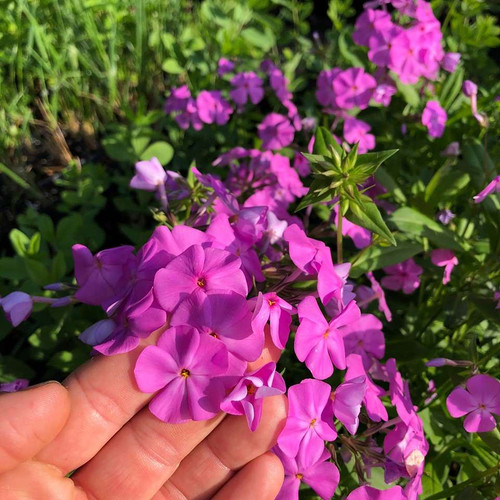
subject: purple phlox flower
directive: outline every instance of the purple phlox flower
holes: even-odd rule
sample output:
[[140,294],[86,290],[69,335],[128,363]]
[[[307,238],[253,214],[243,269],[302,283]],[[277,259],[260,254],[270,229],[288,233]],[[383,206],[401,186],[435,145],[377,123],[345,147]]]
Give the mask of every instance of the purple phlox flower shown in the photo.
[[269,68],[268,73],[270,80],[270,84],[280,102],[284,104],[286,102],[292,100],[292,93],[288,89],[289,81],[284,75],[282,71],[273,65]]
[[309,161],[299,152],[295,154],[294,159],[293,166],[301,177],[305,177],[309,175],[311,173],[311,169]]
[[259,137],[262,141],[262,148],[265,149],[276,150],[284,148],[293,142],[294,136],[294,129],[287,117],[277,113],[269,113],[258,126],[258,133]]
[[294,307],[273,292],[263,294],[259,292],[255,305],[252,321],[252,327],[255,333],[264,336],[264,328],[269,320],[271,337],[275,346],[280,349],[284,349],[290,333],[290,328],[292,320],[292,315],[296,312]]
[[136,259],[133,254],[134,248],[130,246],[122,246],[104,250],[99,252],[94,256],[87,247],[76,243],[72,248],[75,270],[75,275],[79,288],[74,297],[84,303],[92,305],[101,305],[105,310],[107,304],[114,302],[118,296],[124,296],[126,292],[136,265]]
[[500,193],[500,174],[488,184],[483,190],[473,197],[474,203],[481,203],[489,195],[493,193]]
[[323,258],[323,252],[326,246],[323,242],[307,237],[306,233],[297,224],[291,224],[284,232],[283,236],[289,245],[289,252],[292,262],[300,269],[307,274],[312,275],[317,274],[320,269]]
[[190,98],[187,103],[185,109],[180,113],[175,115],[174,119],[180,128],[184,130],[188,129],[190,125],[194,128],[193,129],[198,131],[203,128],[203,122],[200,117],[198,110],[197,100]]
[[218,76],[221,77],[225,74],[228,73],[232,72],[234,70],[235,66],[233,62],[225,58],[220,58],[218,62],[217,71]]
[[443,284],[447,284],[450,280],[450,276],[453,269],[458,263],[458,259],[452,251],[447,249],[436,249],[431,252],[431,260],[433,264],[440,267],[444,267]]
[[277,445],[272,450],[282,462],[285,473],[285,479],[280,491],[275,500],[298,500],[299,496],[299,490],[301,482],[305,483],[313,489],[322,500],[328,500],[332,498],[340,480],[340,475],[336,465],[328,460],[332,457],[325,447],[320,456],[314,460],[305,453],[299,453],[299,455],[293,458],[287,456]]
[[396,408],[399,417],[409,426],[409,423],[416,414],[416,409],[412,402],[407,381],[403,379],[400,373],[397,369],[395,358],[390,358],[386,363],[386,372],[389,379],[389,393],[393,404]]
[[392,314],[388,305],[385,297],[385,293],[382,287],[378,282],[371,271],[366,274],[372,286],[372,290],[373,294],[371,298],[367,299],[367,302],[378,298],[378,307],[379,311],[383,312],[385,316],[387,321],[392,321]]
[[226,345],[228,352],[246,361],[255,361],[260,355],[264,346],[264,333],[252,331],[252,314],[246,299],[242,296],[233,292],[225,293],[221,292],[208,295],[201,293],[194,293],[189,298],[182,302],[173,314],[170,322],[170,326],[178,326],[187,325],[195,328],[202,334],[210,335]]
[[212,236],[214,240],[213,247],[222,249],[230,252],[240,258],[242,271],[244,272],[249,290],[252,287],[253,279],[259,282],[266,281],[262,272],[259,258],[256,251],[251,245],[252,241],[247,241],[251,238],[245,238],[237,237],[236,231],[230,224],[228,215],[220,212],[212,221],[207,231],[208,235]]
[[300,323],[296,333],[294,349],[299,360],[304,362],[315,378],[323,380],[331,376],[334,370],[333,365],[342,370],[346,369],[344,343],[342,333],[345,326],[359,318],[361,313],[354,301],[350,302],[338,316],[327,322],[317,303],[316,299],[308,295],[298,306],[298,312]]
[[383,359],[385,352],[385,338],[382,329],[382,322],[372,314],[361,314],[360,318],[356,321],[343,327],[342,333],[344,340],[346,355],[354,353],[361,356],[366,370],[369,370],[373,363],[374,359]]
[[130,187],[148,191],[156,191],[160,185],[164,185],[167,178],[167,174],[159,161],[156,157],[152,157],[150,160],[137,162],[135,166],[136,173],[130,182]]
[[27,319],[31,314],[33,306],[33,301],[30,295],[23,292],[15,291],[0,299],[0,305],[3,309],[7,320],[15,327]]
[[359,376],[341,384],[332,392],[330,398],[332,402],[333,412],[335,416],[344,426],[350,434],[354,435],[359,425],[359,415],[361,408],[361,404],[365,396],[366,389],[365,376]]
[[422,268],[415,263],[413,259],[410,259],[398,264],[384,268],[384,271],[389,275],[383,277],[381,281],[382,286],[390,290],[397,291],[402,290],[404,294],[410,294],[418,288],[420,284],[420,279],[419,277],[422,273]]
[[283,240],[283,236],[284,232],[288,226],[287,222],[278,218],[270,209],[267,213],[267,225],[263,235],[267,240],[269,244],[273,245]]
[[368,56],[371,61],[378,66],[383,67],[388,66],[391,60],[390,53],[394,38],[404,30],[401,27],[391,24],[383,30],[375,32],[370,38],[368,43],[369,49]]
[[318,101],[322,106],[327,107],[336,108],[337,106],[335,100],[335,93],[333,89],[333,82],[335,77],[342,72],[341,68],[331,68],[333,69],[322,70],[319,74],[317,80],[317,89],[315,94]]
[[435,138],[439,138],[443,135],[447,118],[447,114],[445,110],[441,107],[438,101],[428,101],[426,105],[422,114],[422,124],[427,127],[430,136]]
[[10,393],[17,392],[26,388],[29,386],[29,381],[28,379],[24,379],[20,378],[22,379],[17,379],[13,381],[9,382],[0,383],[0,393],[3,392]]
[[291,100],[288,100],[283,102],[284,107],[287,109],[288,113],[287,112],[288,117],[296,130],[298,131],[302,130],[302,121],[300,116],[298,112],[298,108],[295,105]]
[[500,291],[494,293],[494,301],[498,301],[496,308],[496,309],[500,309]]
[[196,291],[206,294],[215,293],[222,290],[231,291],[246,297],[248,290],[245,276],[241,268],[241,260],[229,252],[215,248],[205,248],[200,245],[193,245],[175,258],[164,268],[157,272],[154,281],[154,293],[159,303],[164,310],[172,312],[180,302]]
[[488,432],[494,430],[496,426],[496,421],[493,414],[500,415],[500,382],[495,378],[488,375],[479,374],[468,379],[465,384],[465,388],[459,386],[451,392],[446,401],[446,405],[451,416],[457,418],[467,415],[464,421],[464,427],[467,432]]
[[393,95],[397,93],[397,89],[394,84],[388,83],[380,83],[374,91],[373,96],[374,101],[387,107],[390,103]]
[[337,74],[333,81],[333,89],[336,95],[336,105],[342,109],[350,109],[356,107],[360,109],[365,109],[368,105],[374,90],[377,85],[375,78],[365,72],[363,68],[350,68]]
[[444,70],[451,73],[455,72],[456,69],[459,63],[461,58],[461,54],[460,53],[456,53],[448,52],[450,53],[445,53],[445,54],[441,62],[441,65]]
[[228,366],[227,350],[224,345],[208,335],[200,335],[195,329],[188,327],[177,327],[166,330],[155,345],[146,347],[138,357],[134,371],[138,387],[142,392],[151,393],[159,391],[149,404],[150,411],[162,421],[170,423],[179,423],[191,420],[206,420],[218,413],[223,392],[215,390],[218,382],[217,376],[226,373]]
[[256,430],[261,418],[264,398],[284,394],[286,387],[285,383],[282,377],[276,370],[276,365],[273,361],[256,370],[244,375],[234,388],[224,399],[221,403],[220,409],[232,415],[245,415],[249,427],[252,432]]
[[185,111],[188,103],[191,97],[191,94],[186,84],[182,86],[177,88],[172,88],[169,96],[166,100],[164,108],[165,112],[168,113],[183,111]]
[[295,197],[301,197],[307,194],[308,188],[305,187],[299,177],[296,171],[291,167],[289,158],[279,154],[273,154],[269,152],[266,152],[262,155],[271,155],[269,164],[271,172],[276,176],[278,186],[277,187],[276,192],[282,191],[281,197],[291,202],[295,200]]
[[406,84],[415,84],[418,80],[422,72],[422,67],[419,59],[420,39],[420,35],[409,30],[404,30],[393,39],[389,53],[389,62],[388,67],[397,74],[402,82]]
[[240,106],[244,106],[249,99],[254,105],[259,103],[262,99],[264,95],[263,84],[262,79],[253,72],[243,72],[235,75],[231,80],[231,84],[234,88],[230,91],[230,95],[233,101]]
[[375,136],[368,133],[371,129],[370,125],[364,121],[353,118],[347,118],[344,123],[344,140],[350,144],[360,143],[358,145],[358,150],[360,154],[366,153],[370,150],[375,148]]
[[114,332],[116,327],[116,323],[111,319],[105,319],[97,322],[93,324],[82,332],[79,336],[79,339],[86,344],[93,346],[100,344],[106,341]]
[[285,426],[278,438],[278,445],[285,454],[290,457],[296,457],[300,449],[304,455],[309,456],[312,461],[316,461],[322,456],[324,448],[324,441],[332,441],[336,439],[337,433],[333,423],[333,411],[330,398],[331,388],[329,384],[313,379],[305,379],[299,384],[291,386],[288,390],[288,398],[289,402],[288,415]]
[[455,217],[455,215],[451,210],[447,209],[444,209],[437,213],[436,217],[442,224],[446,225],[450,223]]
[[454,141],[456,142],[452,142],[441,152],[441,156],[450,157],[455,157],[460,155],[460,146],[459,142]]
[[383,10],[375,10],[368,8],[357,18],[355,25],[355,29],[352,36],[355,43],[359,45],[363,45],[368,47],[371,38],[376,35],[390,29],[393,25],[390,14]]
[[230,105],[222,96],[220,91],[207,91],[205,90],[200,92],[196,100],[196,104],[198,109],[198,115],[201,121],[208,124],[216,123],[218,125],[225,125],[229,120],[230,116],[233,111]]
[[388,489],[384,490],[379,490],[370,486],[366,485],[355,489],[347,496],[346,500],[408,500],[401,486],[394,486]]
[[346,358],[347,370],[345,377],[345,381],[355,380],[360,377],[364,377],[365,391],[363,399],[363,403],[366,409],[369,418],[375,422],[386,421],[388,420],[388,414],[386,409],[380,398],[385,395],[386,391],[374,383],[366,370],[361,356],[357,354],[351,354]]

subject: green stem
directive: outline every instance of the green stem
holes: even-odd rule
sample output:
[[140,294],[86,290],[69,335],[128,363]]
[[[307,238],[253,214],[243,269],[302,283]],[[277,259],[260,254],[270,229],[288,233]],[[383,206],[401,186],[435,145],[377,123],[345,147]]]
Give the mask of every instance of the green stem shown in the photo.
[[342,251],[342,221],[343,219],[341,205],[340,201],[339,199],[338,211],[337,234],[337,260],[338,264],[342,264],[343,260]]

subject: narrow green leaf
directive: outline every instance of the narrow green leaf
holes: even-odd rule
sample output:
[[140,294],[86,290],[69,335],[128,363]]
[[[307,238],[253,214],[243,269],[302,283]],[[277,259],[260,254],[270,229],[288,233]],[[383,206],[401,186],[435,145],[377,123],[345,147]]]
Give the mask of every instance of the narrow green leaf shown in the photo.
[[18,229],[13,229],[9,234],[9,238],[13,247],[15,251],[18,255],[22,256],[26,255],[30,242],[30,239],[23,232]]
[[362,169],[368,173],[368,175],[372,175],[381,165],[384,162],[399,151],[397,148],[392,150],[381,151],[379,152],[367,153],[359,155],[356,162],[355,172]]
[[434,207],[438,205],[438,203],[443,201],[453,199],[469,184],[470,178],[469,174],[457,171],[457,169],[445,164],[434,175],[427,186],[425,192],[425,201]]
[[7,175],[10,179],[16,183],[21,187],[25,189],[29,189],[30,185],[23,179],[17,174],[10,169],[4,164],[0,162],[0,173]]
[[337,142],[330,131],[324,127],[318,127],[315,134],[315,140],[313,150],[314,154],[326,156],[330,156],[329,146],[332,146],[336,152],[340,155],[341,159],[345,154],[341,146]]
[[385,223],[376,205],[371,201],[358,199],[358,200],[350,200],[350,214],[348,214],[347,219],[354,223],[363,227],[377,234],[385,239],[393,245],[397,245],[395,238]]

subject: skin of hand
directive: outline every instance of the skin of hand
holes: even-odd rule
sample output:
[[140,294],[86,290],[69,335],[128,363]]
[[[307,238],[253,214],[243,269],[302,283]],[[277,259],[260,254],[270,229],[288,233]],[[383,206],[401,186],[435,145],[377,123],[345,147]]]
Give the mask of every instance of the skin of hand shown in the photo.
[[[275,498],[283,481],[283,470],[280,460],[269,451],[276,441],[286,419],[287,403],[285,395],[266,398],[259,427],[253,434],[248,428],[245,417],[220,414],[210,420],[180,424],[167,424],[160,421],[149,412],[147,405],[153,395],[141,393],[136,386],[133,370],[137,358],[142,349],[156,340],[159,332],[132,352],[111,357],[96,356],[74,372],[62,384],[51,382],[17,392],[0,395],[0,496],[1,500],[104,500],[108,499],[131,500],[202,500],[212,498],[219,500],[271,500]],[[268,337],[261,357],[248,366],[253,370],[280,356]],[[65,476],[75,470],[70,479]]]

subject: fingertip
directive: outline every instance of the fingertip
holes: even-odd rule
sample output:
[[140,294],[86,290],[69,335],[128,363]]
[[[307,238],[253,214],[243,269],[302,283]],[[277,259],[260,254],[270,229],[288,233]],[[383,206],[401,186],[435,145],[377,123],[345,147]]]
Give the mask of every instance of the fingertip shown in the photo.
[[269,451],[260,457],[263,462],[263,466],[266,471],[266,479],[272,487],[274,484],[275,493],[273,494],[277,495],[284,481],[285,473],[283,465],[281,461],[272,451]]

